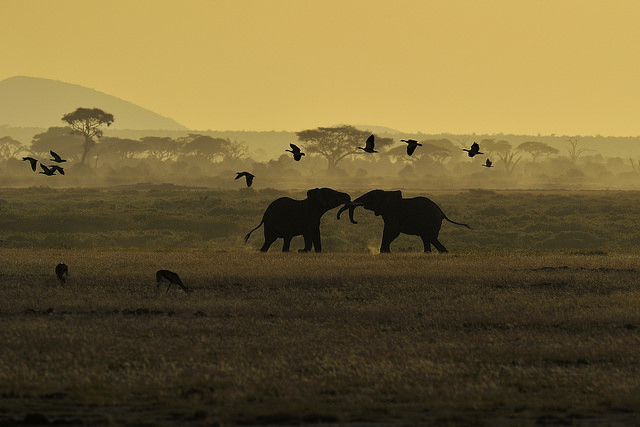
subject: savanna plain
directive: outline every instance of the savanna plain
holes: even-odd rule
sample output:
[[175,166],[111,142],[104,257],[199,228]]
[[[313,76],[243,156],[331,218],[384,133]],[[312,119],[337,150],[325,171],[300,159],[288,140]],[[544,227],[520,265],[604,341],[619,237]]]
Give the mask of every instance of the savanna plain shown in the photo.
[[[402,236],[392,246],[392,254],[377,254],[383,221],[368,211],[356,210],[357,226],[328,212],[322,220],[323,254],[279,253],[278,241],[267,254],[256,252],[262,243],[259,231],[244,246],[243,235],[257,224],[268,203],[282,194],[302,199],[305,193],[270,190],[221,191],[153,186],[104,189],[66,189],[33,188],[0,190],[0,239],[0,422],[32,424],[200,425],[291,424],[586,425],[636,425],[640,418],[640,237],[635,226],[640,209],[640,192],[484,191],[419,192],[432,198],[454,220],[471,224],[473,231],[445,223],[440,238],[450,254],[423,254],[418,237]],[[164,268],[176,271],[192,292],[155,287],[155,271]],[[69,265],[70,279],[66,285],[58,284],[52,270],[61,261]],[[300,236],[291,244],[294,251],[303,245]],[[365,191],[348,191],[354,198]]]

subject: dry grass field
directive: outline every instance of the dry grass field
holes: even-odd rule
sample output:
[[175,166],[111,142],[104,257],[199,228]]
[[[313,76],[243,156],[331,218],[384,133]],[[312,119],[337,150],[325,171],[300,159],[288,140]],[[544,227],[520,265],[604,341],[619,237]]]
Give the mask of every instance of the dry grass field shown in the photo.
[[[226,252],[203,249],[163,251],[146,250],[0,249],[0,422],[139,425],[284,424],[350,423],[359,425],[395,423],[453,425],[525,425],[548,424],[599,425],[636,425],[640,420],[640,260],[639,253],[591,251],[521,252],[464,252],[444,255],[413,253],[383,255]],[[193,293],[187,294],[177,288],[156,290],[155,271],[161,268],[176,270]],[[59,261],[68,263],[71,277],[66,286],[58,285],[52,270]]]

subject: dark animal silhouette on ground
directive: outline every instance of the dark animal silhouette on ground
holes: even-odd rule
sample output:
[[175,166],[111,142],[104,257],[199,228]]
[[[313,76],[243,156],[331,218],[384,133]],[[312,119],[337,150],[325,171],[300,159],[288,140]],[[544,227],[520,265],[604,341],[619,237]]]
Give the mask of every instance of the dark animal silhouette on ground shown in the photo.
[[290,249],[290,244],[293,237],[301,234],[304,238],[305,246],[299,252],[309,252],[313,247],[316,252],[321,252],[320,221],[323,214],[329,210],[349,202],[351,197],[347,194],[328,188],[316,188],[308,191],[306,200],[297,200],[287,197],[278,198],[268,206],[259,225],[249,232],[245,237],[246,244],[252,232],[264,224],[264,233],[265,241],[261,249],[262,252],[266,252],[278,237],[284,240],[282,251],[287,253]]
[[407,140],[402,140],[400,141],[405,142],[408,144],[407,147],[407,153],[410,157],[412,155],[417,147],[418,146],[422,146],[422,144],[418,143],[418,141],[411,139]]
[[65,284],[68,277],[68,267],[67,265],[63,263],[59,263],[55,268],[55,272],[56,276],[60,283],[60,284]]
[[40,164],[40,165],[43,170],[44,171],[39,172],[40,174],[44,174],[48,176],[53,176],[55,172],[55,169],[51,168],[49,168],[46,166],[42,164]]
[[167,289],[165,293],[169,293],[168,292],[172,284],[178,285],[185,293],[189,293],[190,291],[182,282],[180,278],[177,273],[167,270],[162,269],[157,271],[156,274],[157,288],[159,288],[161,283],[168,283]]
[[403,198],[401,191],[373,190],[346,204],[337,213],[338,220],[343,211],[349,209],[349,216],[352,223],[357,224],[353,217],[354,210],[358,206],[362,206],[366,209],[373,211],[376,216],[383,216],[384,226],[380,253],[390,253],[390,245],[401,233],[420,236],[423,242],[424,252],[431,252],[431,244],[440,252],[447,252],[446,248],[439,242],[438,237],[443,219],[455,224],[470,228],[467,224],[463,224],[450,220],[434,202],[425,197]]
[[237,179],[236,180],[244,176],[246,179],[246,183],[247,187],[251,187],[251,186],[253,182],[254,175],[248,172],[244,171],[242,172],[237,172],[237,176],[233,179]]
[[467,151],[469,157],[473,157],[476,155],[481,154],[485,154],[479,151],[479,146],[476,141],[471,145],[471,149],[462,149],[463,151]]
[[29,161],[32,169],[35,173],[38,161],[37,159],[30,157],[22,157],[22,160],[25,161]]
[[50,153],[53,158],[49,160],[56,162],[57,163],[62,163],[68,161],[66,160],[61,158],[58,154],[51,150],[50,149]]
[[366,144],[364,148],[362,147],[356,147],[368,153],[377,153],[376,149],[375,151],[374,149],[375,145],[374,138],[374,134],[370,135],[366,141]]
[[300,161],[301,157],[305,155],[305,153],[301,152],[300,148],[296,145],[294,144],[290,144],[291,150],[284,150],[293,154],[293,157],[295,161]]
[[489,167],[487,168],[493,167],[491,162],[490,159],[487,158],[485,164],[482,164],[483,167]]

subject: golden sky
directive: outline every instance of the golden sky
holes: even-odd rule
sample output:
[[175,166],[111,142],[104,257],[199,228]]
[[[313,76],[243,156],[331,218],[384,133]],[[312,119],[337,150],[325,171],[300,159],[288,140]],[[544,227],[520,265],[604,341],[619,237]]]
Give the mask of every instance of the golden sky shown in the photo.
[[50,78],[94,88],[170,117],[195,130],[298,130],[344,123],[385,126],[412,132],[640,135],[640,1],[539,0],[444,0],[440,1],[380,0],[201,0],[123,0],[99,1],[74,0],[0,0],[0,80],[16,75]]

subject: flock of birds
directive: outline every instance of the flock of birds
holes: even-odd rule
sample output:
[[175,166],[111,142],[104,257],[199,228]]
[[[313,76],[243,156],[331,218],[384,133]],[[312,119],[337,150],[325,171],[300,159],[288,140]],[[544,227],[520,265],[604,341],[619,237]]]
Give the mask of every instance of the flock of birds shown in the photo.
[[32,171],[36,172],[38,162],[40,162],[40,166],[42,170],[39,174],[43,174],[47,176],[53,176],[57,172],[62,175],[65,175],[64,168],[58,165],[67,161],[68,160],[62,159],[55,151],[49,150],[52,158],[48,160],[58,163],[58,164],[51,165],[47,166],[37,159],[30,157],[22,157],[22,161],[29,161]]
[[[375,149],[375,137],[372,133],[367,139],[365,143],[365,147],[358,147],[356,148],[368,153],[379,153]],[[417,140],[411,139],[403,139],[400,141],[407,143],[407,155],[412,156],[418,146],[423,146]],[[239,179],[245,176],[247,188],[252,186],[255,175],[246,171],[242,172],[236,172],[237,176],[233,179]],[[480,148],[478,143],[474,141],[469,149],[463,148],[462,150],[467,152],[468,156],[472,158],[477,155],[485,153],[480,152]],[[291,149],[284,151],[291,152],[295,161],[300,161],[303,155],[305,155],[297,145],[291,143],[290,145]],[[481,166],[489,168],[493,167],[492,162],[488,157],[483,165]]]

